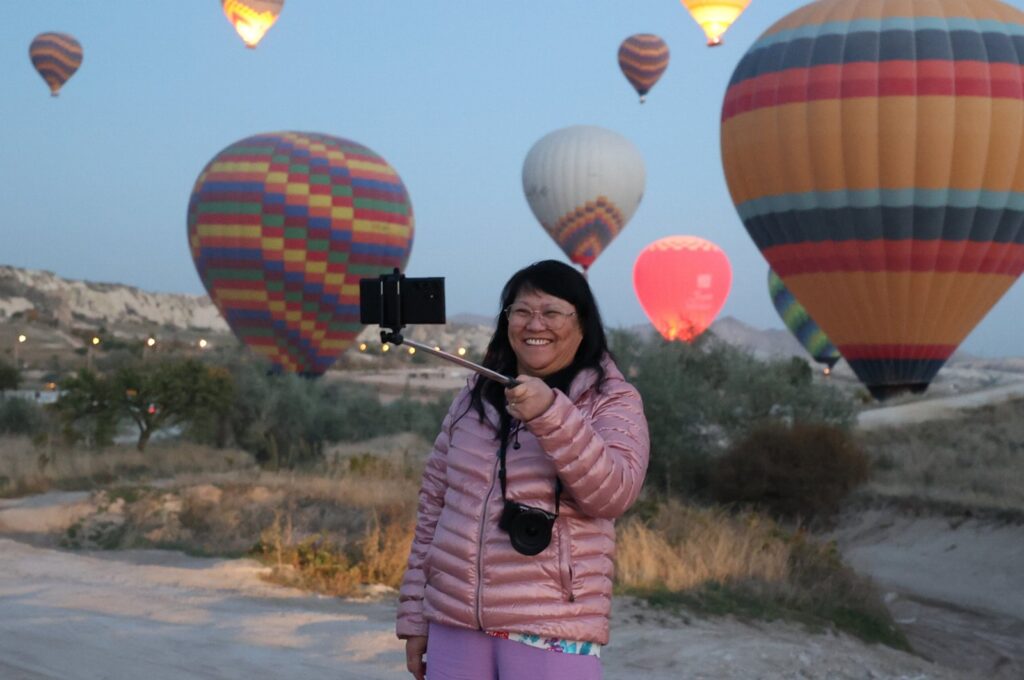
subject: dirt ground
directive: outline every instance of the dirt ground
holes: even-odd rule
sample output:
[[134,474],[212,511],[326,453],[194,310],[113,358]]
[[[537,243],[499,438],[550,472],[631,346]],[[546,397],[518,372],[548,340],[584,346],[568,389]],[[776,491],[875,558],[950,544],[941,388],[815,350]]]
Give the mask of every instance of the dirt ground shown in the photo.
[[995,519],[973,519],[964,517],[913,516],[877,508],[848,516],[833,536],[847,563],[859,572],[868,574],[884,589],[889,608],[917,652],[944,665],[991,679],[1024,679],[1024,555],[1024,526]]
[[[64,494],[0,501],[0,677],[21,680],[153,678],[247,679],[257,677],[384,679],[406,677],[402,645],[393,635],[394,598],[359,602],[311,595],[266,584],[259,577],[262,567],[253,561],[196,558],[169,551],[62,551],[46,535],[67,525],[83,508],[84,494]],[[746,624],[729,619],[689,620],[660,616],[628,599],[616,600],[612,642],[604,651],[605,676],[608,680],[698,678],[716,679],[781,678],[942,680],[975,677],[1020,677],[985,668],[957,669],[884,647],[867,645],[845,636],[810,633],[794,625],[780,623]],[[841,537],[854,561],[885,576],[888,563],[897,574],[919,574],[935,556],[923,547],[909,551],[900,533],[883,528],[892,517],[870,517]],[[941,588],[938,574],[928,582],[942,594],[959,593],[972,604],[1003,601],[1009,613],[1022,611],[1011,598],[1024,592],[1013,569],[1020,555],[999,553],[1015,562],[1001,564],[1005,581],[975,583],[964,570],[949,572],[954,581]],[[894,576],[900,597],[920,608],[933,590],[918,593]],[[1008,534],[990,532],[993,543],[1012,543],[1019,538],[1015,528]],[[1019,667],[1020,657],[1002,664],[1006,673]],[[937,607],[942,611],[958,604],[948,596]],[[975,527],[948,529],[975,537]],[[921,640],[934,641],[925,627],[919,627]],[[990,631],[995,611],[982,614]],[[969,551],[950,551],[954,563]],[[914,615],[931,618],[923,607]]]

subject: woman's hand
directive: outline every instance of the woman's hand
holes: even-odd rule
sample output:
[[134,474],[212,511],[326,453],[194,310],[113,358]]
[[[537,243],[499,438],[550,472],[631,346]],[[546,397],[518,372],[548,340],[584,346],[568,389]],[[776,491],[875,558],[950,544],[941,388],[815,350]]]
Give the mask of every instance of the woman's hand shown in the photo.
[[510,388],[506,388],[505,393],[508,404],[507,409],[511,416],[523,422],[527,422],[547,410],[556,398],[554,392],[541,378],[523,375],[518,375],[515,379],[519,384]]
[[418,680],[425,680],[426,667],[426,663],[423,658],[427,648],[427,636],[410,636],[406,641],[407,670]]

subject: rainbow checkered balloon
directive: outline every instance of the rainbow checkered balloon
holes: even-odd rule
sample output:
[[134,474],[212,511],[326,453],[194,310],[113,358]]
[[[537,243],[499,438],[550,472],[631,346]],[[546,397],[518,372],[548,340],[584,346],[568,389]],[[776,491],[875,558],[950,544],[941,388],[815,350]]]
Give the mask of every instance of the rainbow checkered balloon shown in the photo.
[[406,264],[413,240],[414,218],[407,190],[395,170],[380,156],[359,143],[318,133],[280,132],[251,136],[228,146],[209,162],[197,179],[188,207],[188,239],[195,265],[207,291],[235,334],[250,348],[269,359],[276,369],[312,376],[323,374],[359,333],[359,278],[374,277]]

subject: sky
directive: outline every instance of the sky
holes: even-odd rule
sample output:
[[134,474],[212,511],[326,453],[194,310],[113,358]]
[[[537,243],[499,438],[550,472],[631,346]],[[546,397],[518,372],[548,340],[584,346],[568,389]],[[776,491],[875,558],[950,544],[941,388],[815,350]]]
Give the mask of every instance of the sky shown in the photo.
[[[632,266],[643,247],[667,235],[695,235],[715,242],[727,253],[733,268],[733,288],[722,312],[759,328],[783,328],[766,291],[767,266],[737,216],[724,179],[719,150],[719,116],[726,85],[739,59],[764,29],[805,2],[801,0],[754,0],[716,49],[706,48],[703,33],[677,0],[388,0],[287,0],[278,21],[255,50],[246,49],[214,0],[147,2],[137,0],[0,0],[6,10],[0,28],[0,264],[50,271],[67,278],[127,284],[153,292],[205,294],[186,244],[186,207],[192,187],[203,166],[227,145],[256,133],[289,130],[324,133],[357,141],[383,156],[398,172],[409,191],[416,217],[415,239],[406,275],[445,277],[448,314],[496,314],[501,286],[521,266],[543,258],[567,259],[531,213],[522,191],[522,163],[532,144],[549,132],[575,124],[599,125],[629,138],[645,158],[646,192],[634,217],[589,270],[589,278],[608,326],[630,326],[648,321],[632,289]],[[1021,355],[1024,284],[1017,282],[960,347],[967,352],[988,356]],[[624,37],[643,32],[660,34],[671,50],[671,65],[642,106],[618,68],[617,49]],[[44,30],[72,33],[84,45],[84,64],[54,99],[26,55],[31,38]]]

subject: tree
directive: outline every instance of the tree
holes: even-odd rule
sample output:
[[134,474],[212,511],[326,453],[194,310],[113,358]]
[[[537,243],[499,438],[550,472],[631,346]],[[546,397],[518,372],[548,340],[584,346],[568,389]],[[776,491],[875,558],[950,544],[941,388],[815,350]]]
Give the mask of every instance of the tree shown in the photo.
[[17,389],[20,384],[20,371],[14,366],[4,361],[0,360],[0,396],[8,390],[12,390]]
[[119,414],[129,416],[139,430],[137,449],[143,451],[154,432],[164,428],[182,424],[197,418],[225,417],[231,406],[234,388],[230,373],[223,368],[209,367],[194,359],[163,361],[157,364],[139,363],[120,368],[112,378],[114,392],[117,396],[116,409]]
[[84,438],[89,445],[101,447],[112,443],[118,419],[112,383],[103,376],[86,369],[67,379],[63,384],[61,396],[52,407],[62,422],[65,436],[70,442]]
[[812,371],[803,359],[763,361],[706,333],[690,344],[663,341],[659,338],[644,340],[623,332],[612,332],[611,342],[619,366],[641,394],[651,433],[651,458],[647,478],[649,486],[666,495],[706,493],[713,460],[731,445],[765,422],[800,423],[825,423],[844,428],[851,424],[855,407],[851,400],[836,389],[814,383]]

